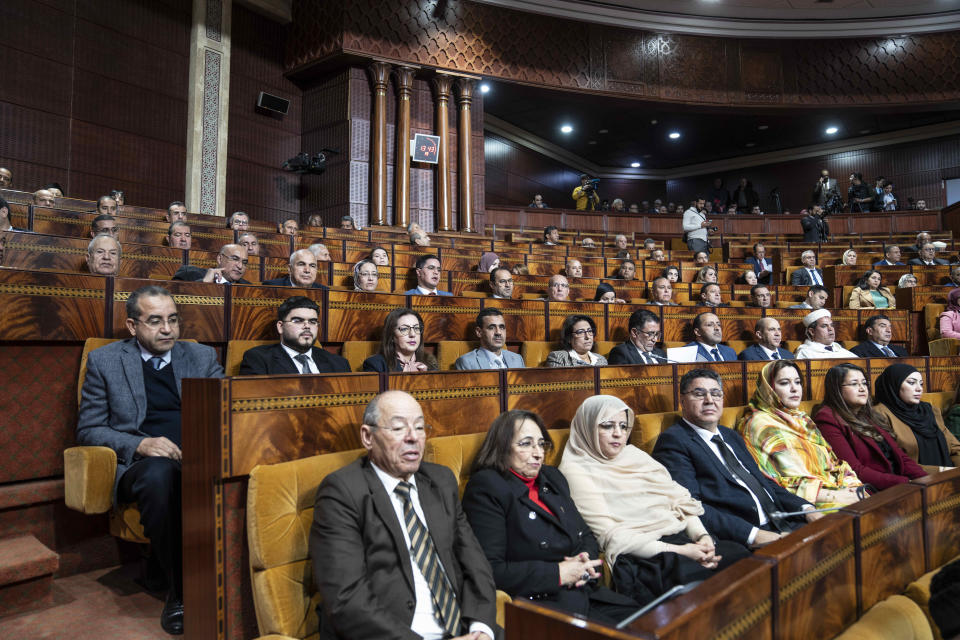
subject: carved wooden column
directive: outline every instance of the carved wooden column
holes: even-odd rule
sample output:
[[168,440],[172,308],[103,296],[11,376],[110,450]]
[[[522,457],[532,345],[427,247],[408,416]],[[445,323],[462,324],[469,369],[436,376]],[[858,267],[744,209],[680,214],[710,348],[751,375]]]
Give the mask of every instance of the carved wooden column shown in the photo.
[[472,98],[475,85],[474,79],[460,78],[457,83],[459,91],[458,101],[459,107],[458,156],[459,230],[470,232],[474,230],[472,202],[473,193],[471,153],[472,132],[471,125],[471,112]]
[[402,66],[394,70],[396,76],[398,92],[397,114],[395,130],[396,147],[395,168],[394,225],[405,227],[410,223],[410,155],[411,99],[413,87],[414,68]]
[[449,141],[449,107],[453,77],[439,73],[434,79],[433,83],[436,94],[436,134],[440,139],[438,154],[437,177],[437,202],[439,218],[439,231],[452,231],[451,190],[448,161]]
[[373,110],[371,128],[372,150],[371,150],[370,167],[371,199],[370,206],[370,224],[379,225],[386,225],[387,195],[387,161],[386,138],[386,93],[388,85],[391,66],[386,63],[377,61],[372,63],[369,67],[372,83],[372,92]]

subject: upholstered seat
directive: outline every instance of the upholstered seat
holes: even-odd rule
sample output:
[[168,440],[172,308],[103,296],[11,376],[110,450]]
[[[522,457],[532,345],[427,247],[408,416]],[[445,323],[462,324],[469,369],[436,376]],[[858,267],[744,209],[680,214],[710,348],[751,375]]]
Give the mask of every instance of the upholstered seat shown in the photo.
[[856,622],[835,638],[835,640],[933,640],[934,636],[930,626],[921,608],[909,598],[901,595],[894,595],[875,605]]

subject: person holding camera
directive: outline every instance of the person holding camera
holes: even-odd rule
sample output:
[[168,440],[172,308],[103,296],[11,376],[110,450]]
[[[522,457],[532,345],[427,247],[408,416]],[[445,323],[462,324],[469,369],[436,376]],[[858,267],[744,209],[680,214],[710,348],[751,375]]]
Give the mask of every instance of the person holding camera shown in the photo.
[[848,198],[850,213],[863,213],[871,211],[875,198],[873,192],[868,186],[863,183],[861,173],[852,173],[850,176],[851,185],[848,190]]
[[587,210],[597,210],[600,203],[600,199],[596,188],[599,181],[595,179],[591,180],[587,174],[581,174],[580,179],[580,185],[573,190],[572,197],[576,203],[576,210],[580,211]]
[[690,207],[683,213],[682,226],[686,243],[690,251],[710,251],[709,232],[712,228],[715,232],[717,227],[711,227],[712,221],[707,219],[705,211],[705,199],[701,198],[692,202]]
[[815,204],[811,208],[809,212],[805,217],[801,219],[801,224],[803,231],[803,242],[822,243],[827,241],[830,232],[828,223],[824,219],[827,214],[825,210],[819,205]]

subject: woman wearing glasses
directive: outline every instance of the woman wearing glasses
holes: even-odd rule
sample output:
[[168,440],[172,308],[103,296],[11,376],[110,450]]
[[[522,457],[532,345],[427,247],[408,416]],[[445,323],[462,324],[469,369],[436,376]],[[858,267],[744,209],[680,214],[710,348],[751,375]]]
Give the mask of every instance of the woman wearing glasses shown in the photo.
[[367,358],[362,364],[361,370],[372,372],[418,372],[438,369],[437,361],[433,356],[424,351],[422,338],[423,322],[419,314],[408,309],[396,309],[388,314],[385,320],[379,352]]
[[586,399],[576,412],[559,469],[568,482],[572,498],[597,539],[608,564],[612,566],[615,589],[642,604],[648,602],[674,586],[704,579],[750,552],[735,542],[713,539],[700,520],[704,508],[687,490],[672,479],[667,469],[629,441],[635,414],[621,399],[604,394]]
[[354,265],[353,274],[354,291],[361,292],[376,292],[378,283],[379,274],[377,265],[370,259],[364,259]]
[[750,452],[763,472],[784,488],[820,508],[842,506],[856,502],[863,496],[862,483],[847,463],[840,460],[820,434],[814,421],[799,407],[803,393],[801,372],[793,360],[775,360],[764,366],[757,378],[757,388],[737,426]]
[[825,375],[824,401],[813,410],[813,417],[821,434],[840,459],[847,462],[861,480],[874,486],[881,490],[926,475],[925,471],[902,450],[890,433],[890,421],[872,407],[869,386],[863,369],[855,365],[845,363],[832,367]]
[[551,438],[538,414],[521,410],[502,413],[492,424],[474,461],[463,498],[463,509],[493,570],[496,587],[513,597],[542,600],[568,613],[582,615],[602,622],[613,623],[629,616],[638,606],[636,602],[596,584],[601,571],[598,542],[573,503],[565,478],[555,467],[546,465],[545,460],[554,447]]
[[608,364],[606,358],[591,351],[594,344],[596,333],[596,326],[592,318],[586,315],[574,314],[565,319],[561,329],[561,342],[563,350],[554,351],[549,354],[546,361],[547,367],[604,366]]

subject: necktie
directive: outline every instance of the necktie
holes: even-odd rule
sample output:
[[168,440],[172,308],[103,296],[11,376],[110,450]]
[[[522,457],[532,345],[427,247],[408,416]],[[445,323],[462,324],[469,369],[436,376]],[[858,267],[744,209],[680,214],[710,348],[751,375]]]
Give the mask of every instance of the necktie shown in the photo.
[[650,354],[646,353],[645,353],[643,354],[642,354],[647,364],[656,364],[656,360]]
[[833,350],[832,345],[830,346],[825,346],[825,349],[828,351],[832,352]]
[[430,589],[433,598],[435,615],[449,636],[459,635],[460,619],[460,610],[454,593],[441,566],[439,557],[429,532],[420,520],[413,507],[410,494],[412,484],[401,481],[394,490],[403,502],[404,522],[409,536],[411,553]]
[[311,370],[309,366],[309,357],[305,354],[301,354],[296,356],[295,355],[295,360],[300,363],[301,369],[301,374],[310,374]]
[[435,292],[432,292],[428,293],[428,296],[437,296],[437,293]]
[[160,370],[162,366],[163,362],[163,358],[158,356],[154,356],[149,359],[151,364],[155,370]]
[[881,349],[884,354],[888,357],[896,357],[894,352],[886,346],[881,346]]
[[494,368],[506,368],[504,361],[500,358],[495,357],[493,360]]
[[753,475],[744,468],[734,454],[727,446],[719,435],[715,435],[710,440],[716,444],[729,471],[738,477],[757,498],[769,521],[771,526],[778,531],[780,531],[779,523],[769,515],[778,509],[770,497]]
[[715,361],[722,361],[719,351],[717,348],[715,348],[711,350],[711,354],[712,354]]
[[776,360],[780,359],[778,352],[777,353],[776,351],[771,354],[771,360]]
[[810,272],[813,283],[817,285],[821,285],[823,284],[816,270],[811,269]]

